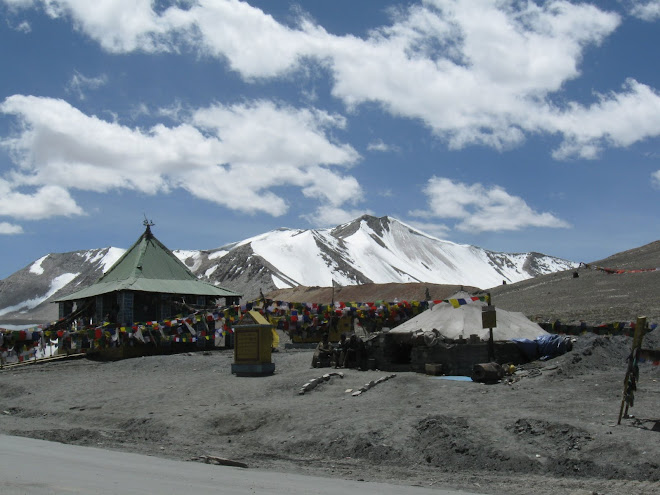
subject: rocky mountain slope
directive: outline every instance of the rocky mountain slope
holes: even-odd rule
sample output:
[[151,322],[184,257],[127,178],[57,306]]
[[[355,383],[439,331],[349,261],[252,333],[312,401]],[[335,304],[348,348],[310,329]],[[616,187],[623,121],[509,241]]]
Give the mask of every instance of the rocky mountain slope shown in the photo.
[[[574,324],[583,321],[591,325],[606,323],[635,321],[638,316],[646,316],[649,322],[660,323],[660,270],[653,270],[660,265],[660,240],[655,242],[608,257],[573,270],[564,271],[543,275],[511,285],[501,285],[490,290],[495,305],[507,310],[522,312],[532,319],[540,321],[554,321],[558,319],[564,323]],[[603,268],[623,271],[620,273],[611,273]]]
[[[298,230],[279,229],[213,250],[173,251],[201,279],[243,293],[245,301],[255,299],[261,291],[265,293],[275,290],[302,286],[343,287],[368,284],[405,283],[463,285],[482,289],[503,283],[512,283],[574,267],[575,263],[539,253],[499,253],[468,245],[463,245],[437,239],[390,217],[363,216],[351,222],[329,229]],[[48,301],[93,283],[125,252],[117,247],[48,255],[0,282],[0,323],[42,323],[57,319],[57,307]]]

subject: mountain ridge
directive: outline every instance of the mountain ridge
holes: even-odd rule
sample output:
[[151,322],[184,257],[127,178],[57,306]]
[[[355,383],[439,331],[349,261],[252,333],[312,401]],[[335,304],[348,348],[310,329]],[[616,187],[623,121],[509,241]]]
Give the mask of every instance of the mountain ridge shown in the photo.
[[[379,217],[364,215],[350,222],[324,229],[295,229],[281,228],[209,250],[173,250],[174,254],[200,279],[244,294],[244,300],[254,300],[260,293],[300,286],[320,286],[398,283],[422,283],[456,285],[486,288],[505,283],[513,283],[542,275],[576,267],[578,263],[538,253],[500,253],[469,245],[438,239],[389,216]],[[24,322],[47,322],[57,319],[57,307],[47,301],[69,294],[96,281],[126,250],[110,247],[66,253],[50,253],[0,282],[0,320],[5,324]]]

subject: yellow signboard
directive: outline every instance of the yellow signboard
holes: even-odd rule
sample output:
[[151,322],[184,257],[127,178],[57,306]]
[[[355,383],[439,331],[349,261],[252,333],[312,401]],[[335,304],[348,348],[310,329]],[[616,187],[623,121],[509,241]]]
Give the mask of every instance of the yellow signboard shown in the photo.
[[255,311],[249,311],[234,327],[234,363],[232,363],[232,372],[239,376],[263,376],[274,373],[275,366],[271,360],[271,354],[273,343],[273,326],[261,315]]
[[260,357],[259,334],[260,332],[258,328],[244,329],[237,329],[235,333],[235,362],[258,362]]

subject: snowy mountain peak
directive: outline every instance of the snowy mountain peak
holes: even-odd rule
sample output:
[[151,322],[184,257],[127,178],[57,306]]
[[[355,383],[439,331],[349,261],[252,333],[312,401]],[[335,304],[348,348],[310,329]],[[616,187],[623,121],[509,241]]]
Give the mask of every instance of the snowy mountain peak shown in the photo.
[[[259,288],[284,288],[296,286],[330,286],[333,282],[345,285],[397,282],[419,282],[468,285],[487,288],[506,282],[514,282],[542,274],[574,267],[575,263],[535,253],[511,254],[491,252],[474,246],[462,245],[437,239],[394,218],[364,215],[352,221],[333,228],[308,230],[278,229],[238,243],[241,250],[222,248],[228,251],[221,257],[215,255],[209,280],[215,283],[228,285],[229,281],[248,285],[240,287],[246,294]],[[234,269],[239,262],[246,266],[245,271]],[[218,275],[232,272],[229,279]],[[245,273],[250,273],[250,280],[242,279]],[[210,267],[201,266],[207,274]]]
[[[308,230],[281,228],[212,250],[197,250],[174,251],[190,270],[204,280],[244,294],[247,301],[275,289],[304,286],[358,285],[368,283],[402,283],[417,282],[473,286],[485,289],[500,285],[504,281],[510,283],[557,271],[573,268],[576,263],[536,253],[498,253],[467,245],[461,245],[435,238],[394,218],[364,215],[352,221],[332,228]],[[0,282],[0,320],[4,322],[23,320],[51,321],[57,318],[57,307],[47,300],[70,293],[94,282],[125,252],[121,248],[106,248],[70,253],[47,255]]]

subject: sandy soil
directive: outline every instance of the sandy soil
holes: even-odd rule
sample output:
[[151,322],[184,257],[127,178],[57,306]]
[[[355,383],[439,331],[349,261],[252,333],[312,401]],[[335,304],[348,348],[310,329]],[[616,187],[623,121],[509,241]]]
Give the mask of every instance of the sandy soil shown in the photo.
[[[311,369],[311,350],[282,350],[272,355],[277,369],[273,376],[258,378],[236,377],[230,373],[231,350],[138,358],[115,362],[98,362],[82,359],[0,370],[0,433],[186,460],[208,455],[242,461],[250,467],[340,478],[451,488],[497,494],[618,493],[656,494],[660,485],[660,366],[642,364],[633,417],[616,426],[630,342],[629,338],[588,335],[579,337],[572,352],[550,361],[530,363],[512,377],[512,381],[490,385],[446,380],[415,373],[400,373],[356,397],[345,391],[390,374],[380,371],[343,370],[344,377],[334,376],[303,396],[298,393],[306,382],[334,369]],[[646,346],[660,348],[660,329],[646,336]]]

